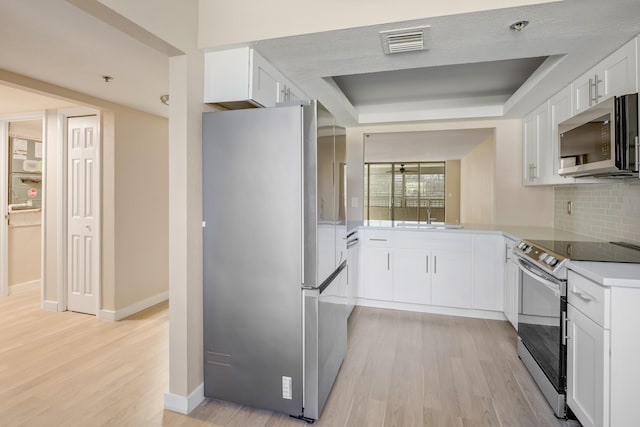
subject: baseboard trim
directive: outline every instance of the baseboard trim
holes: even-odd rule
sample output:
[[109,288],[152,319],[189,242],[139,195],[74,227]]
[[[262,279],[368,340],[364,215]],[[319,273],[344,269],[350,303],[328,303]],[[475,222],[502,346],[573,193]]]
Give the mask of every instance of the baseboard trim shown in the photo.
[[98,311],[98,316],[97,316],[99,320],[114,321],[116,320],[116,312],[112,310],[108,310],[102,309]]
[[118,321],[130,316],[155,305],[168,300],[170,292],[166,291],[132,304],[122,309],[113,311],[114,310],[109,310],[101,309],[98,316],[100,320]]
[[42,309],[49,311],[57,312],[60,311],[59,307],[59,303],[56,301],[45,300],[43,301],[42,302]]
[[164,398],[164,409],[186,415],[192,412],[204,399],[204,383],[201,383],[195,390],[186,397],[172,393],[165,393]]
[[40,280],[36,278],[36,280],[8,286],[8,295],[13,295],[33,290],[38,290],[40,287]]
[[360,306],[388,309],[410,311],[446,315],[495,320],[507,320],[503,312],[485,310],[471,309],[414,304],[358,298],[355,303]]

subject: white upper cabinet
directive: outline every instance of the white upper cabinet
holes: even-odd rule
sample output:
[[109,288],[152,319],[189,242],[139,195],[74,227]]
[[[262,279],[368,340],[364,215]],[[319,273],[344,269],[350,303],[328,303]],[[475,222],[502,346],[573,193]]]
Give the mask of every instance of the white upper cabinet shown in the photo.
[[523,123],[523,183],[526,185],[534,185],[539,184],[540,178],[539,171],[541,160],[539,151],[541,146],[549,144],[548,125],[548,103],[546,102],[539,107],[524,118]]
[[610,97],[637,92],[637,59],[638,53],[637,38],[634,38],[602,61],[526,116],[523,120],[523,182],[524,186],[569,184],[583,182],[598,182],[591,178],[561,177],[558,173],[560,166],[560,153],[558,125],[562,122],[598,103]]
[[557,173],[560,167],[560,153],[558,125],[571,117],[571,87],[569,85],[549,99],[549,144],[546,144],[541,150],[542,163],[540,167],[541,173],[544,177],[544,184],[568,184],[576,182],[575,178],[561,176]]
[[613,96],[617,96],[637,92],[637,38],[635,38],[607,57],[572,83],[572,97],[573,115],[577,114],[602,101]]
[[277,103],[291,101],[308,99],[303,92],[292,84],[271,64],[255,50],[247,47],[205,53],[204,103],[218,103],[228,108],[271,107]]

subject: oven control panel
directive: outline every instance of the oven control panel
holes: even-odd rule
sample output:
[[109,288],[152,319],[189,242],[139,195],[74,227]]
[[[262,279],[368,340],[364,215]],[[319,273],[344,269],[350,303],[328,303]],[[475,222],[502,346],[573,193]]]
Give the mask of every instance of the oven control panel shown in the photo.
[[519,257],[525,259],[547,271],[557,276],[560,270],[564,269],[567,259],[564,257],[548,249],[536,245],[523,239],[522,241],[518,242],[514,249],[514,253]]

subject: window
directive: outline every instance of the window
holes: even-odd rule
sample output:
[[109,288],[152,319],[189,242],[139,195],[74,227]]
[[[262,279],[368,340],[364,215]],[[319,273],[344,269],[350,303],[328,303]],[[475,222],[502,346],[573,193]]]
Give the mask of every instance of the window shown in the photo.
[[400,222],[420,222],[424,223],[445,222],[445,162],[427,162],[413,163],[365,163],[365,207],[364,217],[365,221],[378,220]]

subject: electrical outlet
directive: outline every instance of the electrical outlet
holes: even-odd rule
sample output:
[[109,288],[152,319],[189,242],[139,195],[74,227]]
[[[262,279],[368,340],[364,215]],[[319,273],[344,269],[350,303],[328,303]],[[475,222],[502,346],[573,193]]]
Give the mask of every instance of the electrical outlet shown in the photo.
[[282,376],[282,398],[291,400],[292,398],[292,377]]

